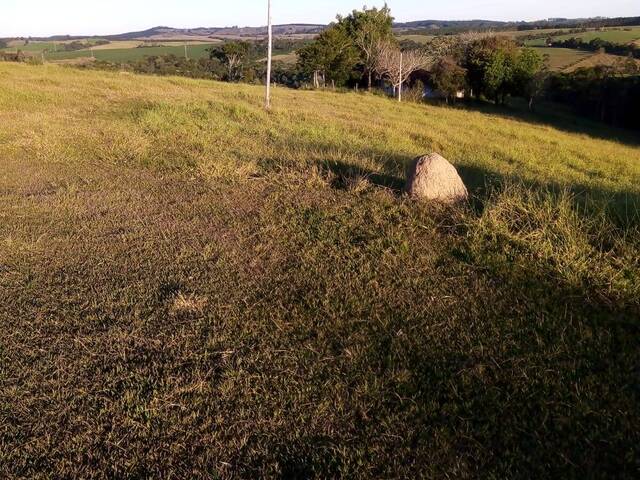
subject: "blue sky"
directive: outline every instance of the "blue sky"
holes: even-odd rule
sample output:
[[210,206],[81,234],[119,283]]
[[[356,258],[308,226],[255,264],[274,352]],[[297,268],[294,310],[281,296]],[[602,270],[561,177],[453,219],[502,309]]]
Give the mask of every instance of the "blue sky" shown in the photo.
[[[264,25],[266,0],[44,0],[0,0],[0,37],[27,35],[73,34],[78,35],[119,33],[162,25],[178,27],[250,25]],[[640,16],[640,0],[460,0],[450,1],[408,0],[389,0],[388,3],[398,21],[429,19],[461,19],[532,20],[551,17],[622,16]],[[384,1],[346,0],[322,0],[315,2],[300,0],[272,0],[274,5],[274,23],[302,22],[309,23],[329,23],[338,12],[345,13],[364,4],[382,6]]]

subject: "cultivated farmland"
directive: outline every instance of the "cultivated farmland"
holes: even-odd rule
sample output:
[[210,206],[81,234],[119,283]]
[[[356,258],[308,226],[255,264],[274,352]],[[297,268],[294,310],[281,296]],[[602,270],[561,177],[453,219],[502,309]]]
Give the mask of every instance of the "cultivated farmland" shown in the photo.
[[69,51],[62,51],[61,42],[32,42],[27,45],[13,45],[5,51],[14,51],[21,50],[27,54],[40,55],[44,52],[45,61],[53,62],[92,58],[99,60],[114,62],[123,62],[139,60],[147,56],[154,56],[169,55],[184,56],[186,44],[189,58],[200,58],[209,56],[209,49],[221,40],[212,40],[208,42],[197,41],[189,42],[180,42],[160,41],[156,42],[128,41],[115,41],[88,49]]
[[548,65],[551,70],[560,71],[572,66],[593,56],[594,52],[589,52],[572,49],[540,47],[530,47],[544,57],[548,59]]
[[621,27],[614,29],[598,30],[594,30],[582,33],[570,34],[554,37],[557,40],[566,40],[572,38],[578,38],[586,42],[588,42],[597,38],[614,43],[625,44],[633,42],[640,39],[640,26],[633,27]]
[[[98,60],[114,62],[123,62],[139,60],[147,56],[173,55],[180,56],[184,56],[185,52],[185,43],[179,43],[177,44],[167,44],[156,46],[145,46],[130,48],[94,49],[93,56]],[[92,52],[88,50],[78,50],[80,51],[51,53],[46,55],[47,60],[51,61],[84,58],[91,56]],[[197,43],[197,44],[187,44],[187,52],[190,58],[195,58],[208,57],[212,44]]]

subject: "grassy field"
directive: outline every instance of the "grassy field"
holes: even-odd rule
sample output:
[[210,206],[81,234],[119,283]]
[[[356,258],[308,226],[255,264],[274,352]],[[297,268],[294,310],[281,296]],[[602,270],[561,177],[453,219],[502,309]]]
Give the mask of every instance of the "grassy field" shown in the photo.
[[588,52],[571,49],[542,47],[530,47],[544,57],[548,57],[548,65],[551,70],[559,71],[564,70],[580,62],[588,59],[594,55],[594,52]]
[[[298,60],[298,55],[294,52],[295,53],[290,53],[275,55],[273,57],[273,61],[276,62],[282,62],[286,64],[296,64]],[[262,60],[266,62],[266,58]]]
[[[613,66],[625,60],[625,57],[610,54],[589,52],[571,49],[543,47],[530,47],[548,60],[549,69],[556,71],[572,72],[580,68],[591,68],[600,65],[604,65]],[[640,65],[640,61],[635,61]]]
[[146,56],[155,56],[172,54],[180,56],[184,55],[184,45],[187,44],[190,58],[208,57],[208,51],[216,41],[212,41],[208,43],[200,42],[154,42],[149,46],[142,46],[146,42],[136,41],[116,41],[108,44],[97,46],[93,50],[87,49],[72,51],[55,51],[56,45],[52,42],[32,42],[27,45],[12,46],[6,51],[15,51],[19,49],[26,53],[39,55],[44,51],[46,61],[53,62],[89,58],[93,56],[98,60],[117,62],[123,62],[139,60]]
[[[49,51],[53,52],[57,49],[59,49],[66,43],[70,43],[73,41],[52,41],[50,42],[34,41],[27,42],[23,40],[16,40],[9,42],[9,47],[3,50],[14,52],[20,50],[26,53],[30,53],[39,54],[44,51]],[[98,48],[104,48],[110,45],[120,45],[120,48],[131,48],[132,42],[112,42],[108,44],[95,47]],[[88,44],[94,44],[101,39],[86,38],[78,41]]]
[[[640,40],[640,26],[634,26],[632,27],[621,27],[618,29],[608,29],[600,31],[596,30],[592,30],[581,33],[567,33],[566,35],[554,36],[554,40],[566,40],[572,38],[579,38],[587,42],[597,38],[614,43],[626,44]],[[546,43],[546,38],[540,38],[538,39],[525,41],[528,46],[544,46]]]
[[104,50],[119,49],[136,48],[145,44],[143,41],[135,40],[131,40],[129,41],[112,41],[106,44],[94,47],[94,50]]
[[549,35],[554,33],[567,31],[567,29],[561,28],[550,28],[548,29],[521,30],[515,30],[503,32],[497,32],[503,35],[507,35],[514,38],[524,37],[530,35],[540,35],[544,34]]
[[[603,53],[597,53],[586,58],[564,69],[565,72],[571,72],[581,68],[591,68],[599,65],[612,66],[618,65],[621,62],[626,61],[625,57]],[[640,67],[640,60],[635,59],[635,63]]]
[[[178,56],[184,56],[184,43],[172,46],[166,45],[135,48],[109,49],[94,49],[93,56],[98,60],[117,62],[123,62],[139,60],[147,56],[156,56],[172,54]],[[79,51],[68,52],[48,53],[45,58],[49,61],[67,60],[90,57],[93,54],[88,50],[77,50]],[[203,44],[199,43],[194,45],[188,45],[188,53],[190,58],[195,58],[208,57],[212,44]]]
[[432,40],[435,37],[432,35],[408,34],[403,34],[401,35],[397,35],[398,40],[402,41],[403,40],[409,40],[415,42],[419,44],[425,44]]
[[[0,63],[0,456],[1,478],[636,478],[640,456],[639,319],[640,311],[640,146],[636,135],[565,117],[543,117],[487,107],[469,108],[403,104],[375,95],[274,89],[273,110],[263,111],[263,89],[245,85]],[[455,207],[413,203],[399,192],[405,166],[414,156],[437,150],[456,165],[473,194],[473,202]]]
[[8,48],[2,50],[7,51],[15,52],[20,50],[26,53],[40,54],[42,51],[49,50],[53,50],[57,44],[56,42],[31,42],[27,44],[22,41],[13,41],[8,44]]
[[597,38],[614,43],[625,44],[633,42],[640,39],[640,26],[633,27],[628,27],[617,29],[609,29],[601,31],[591,31],[575,34],[569,34],[553,38],[557,40],[566,40],[574,37],[579,38],[586,42],[590,41]]

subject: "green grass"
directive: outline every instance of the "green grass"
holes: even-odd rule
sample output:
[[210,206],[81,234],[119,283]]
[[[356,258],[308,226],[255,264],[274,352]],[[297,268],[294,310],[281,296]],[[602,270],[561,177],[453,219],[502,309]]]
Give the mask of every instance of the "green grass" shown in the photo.
[[541,35],[545,34],[548,35],[560,32],[564,32],[569,30],[562,28],[552,28],[548,29],[544,29],[524,30],[517,30],[504,32],[500,32],[500,34],[507,35],[512,36],[510,37],[516,38],[523,37],[531,35]]
[[[6,51],[15,52],[20,50],[26,53],[36,54],[40,54],[43,52],[53,52],[57,49],[62,49],[61,45],[68,42],[48,42],[32,41],[28,43],[17,41],[12,41],[9,47],[4,49]],[[78,41],[85,43],[93,44],[100,39],[83,39]],[[74,53],[72,52],[65,52],[68,53]],[[61,53],[66,53],[64,52],[58,52]]]
[[430,42],[434,37],[433,35],[408,34],[403,34],[405,35],[399,35],[397,36],[399,40],[410,40],[419,44],[426,44]]
[[559,71],[585,60],[594,55],[594,52],[588,52],[571,49],[543,47],[533,47],[531,48],[544,57],[548,57],[548,65],[551,70]]
[[[286,64],[289,64],[294,65],[297,63],[298,59],[298,55],[294,52],[292,53],[288,53],[276,55],[273,56],[273,61],[276,62],[282,62]],[[262,61],[266,61],[266,58],[261,60]]]
[[[640,450],[639,390],[640,236],[636,206],[640,195],[640,148],[634,135],[566,117],[544,117],[491,108],[471,109],[404,104],[373,95],[275,89],[272,112],[262,110],[263,89],[245,85],[0,63],[0,415],[0,477],[18,478],[635,478]],[[398,192],[406,163],[416,155],[437,150],[457,166],[473,193],[473,202],[455,207],[413,203]]]
[[[184,56],[184,42],[164,42],[160,45],[136,48],[139,42],[114,42],[106,46],[94,48],[93,52],[89,49],[70,51],[61,51],[60,42],[31,42],[26,45],[18,46],[14,45],[4,50],[14,52],[19,49],[28,54],[39,55],[44,52],[46,60],[52,62],[89,58],[93,56],[98,60],[117,62],[124,62],[140,60],[146,56],[157,56],[173,54],[179,56]],[[214,43],[192,43],[187,45],[190,58],[201,58],[210,56],[208,51]],[[118,44],[122,44],[122,48],[118,48]],[[58,51],[55,51],[57,45]]]
[[551,70],[570,72],[580,68],[590,68],[599,65],[614,65],[621,61],[621,57],[614,55],[603,53],[588,52],[579,50],[549,47],[529,47],[531,48],[547,59],[548,65]]
[[[562,35],[554,37],[554,40],[567,40],[571,38],[579,38],[586,42],[588,42],[597,38],[614,43],[627,44],[640,39],[640,26],[635,26],[633,27],[620,27],[617,29],[608,29],[601,31],[591,30],[586,32],[580,33]],[[546,39],[542,39],[532,40],[527,42],[528,45],[535,46],[545,46]]]
[[547,39],[545,38],[536,38],[538,39],[528,40],[524,41],[525,46],[532,47],[546,47],[547,43]]
[[[114,62],[123,62],[140,60],[146,56],[159,56],[172,54],[178,56],[184,56],[184,43],[178,43],[173,46],[168,45],[149,47],[115,49],[93,49],[93,56],[98,60]],[[46,60],[51,61],[70,60],[74,59],[92,57],[91,50],[79,50],[71,52],[60,52],[54,53],[50,52],[46,54]],[[190,58],[199,58],[208,57],[213,44],[196,44],[194,45],[188,45],[188,53]]]
[[583,41],[588,42],[597,38],[614,43],[626,44],[634,41],[640,39],[640,26],[628,27],[625,29],[597,31],[591,31],[574,35],[569,34],[569,35],[558,37],[558,39],[563,40],[574,37],[581,38]]
[[27,44],[16,44],[16,42],[12,42],[11,46],[2,50],[6,51],[15,52],[18,50],[28,53],[40,54],[42,52],[46,50],[53,50],[57,44],[54,42],[31,42]]

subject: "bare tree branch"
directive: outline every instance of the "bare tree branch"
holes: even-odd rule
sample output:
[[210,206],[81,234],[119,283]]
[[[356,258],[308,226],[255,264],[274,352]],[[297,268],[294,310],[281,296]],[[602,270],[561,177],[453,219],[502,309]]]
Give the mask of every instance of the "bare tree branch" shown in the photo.
[[425,68],[433,64],[438,57],[426,51],[420,50],[401,51],[398,46],[390,42],[379,42],[376,49],[375,60],[375,70],[378,75],[385,79],[396,89],[400,90],[402,85],[410,75],[421,68]]

